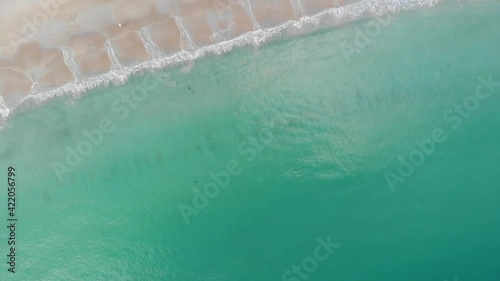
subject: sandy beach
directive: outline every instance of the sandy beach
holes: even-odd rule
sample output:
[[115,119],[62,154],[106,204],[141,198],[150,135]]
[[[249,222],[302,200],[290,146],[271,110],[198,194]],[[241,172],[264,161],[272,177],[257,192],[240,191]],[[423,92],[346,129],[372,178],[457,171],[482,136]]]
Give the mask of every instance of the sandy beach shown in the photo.
[[5,106],[10,106],[30,93],[31,89],[51,89],[73,81],[77,81],[151,60],[171,55],[183,50],[193,51],[201,47],[230,39],[247,32],[277,26],[284,22],[301,18],[338,5],[339,0],[270,0],[178,0],[173,2],[149,0],[138,1],[126,0],[91,0],[83,2],[72,0],[29,1],[10,5],[1,13],[3,18],[0,33],[8,35],[0,38],[0,88]]

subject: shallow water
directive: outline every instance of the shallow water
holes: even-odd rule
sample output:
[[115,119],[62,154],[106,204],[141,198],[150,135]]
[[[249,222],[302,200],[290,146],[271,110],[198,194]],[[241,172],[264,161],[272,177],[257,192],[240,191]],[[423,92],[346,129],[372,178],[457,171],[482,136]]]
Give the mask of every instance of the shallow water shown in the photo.
[[[97,88],[77,100],[61,98],[31,109],[28,104],[14,115],[0,133],[0,152],[4,171],[10,163],[18,170],[18,259],[16,275],[7,274],[5,263],[0,272],[1,280],[305,280],[368,280],[499,280],[500,242],[498,165],[500,136],[500,86],[491,86],[491,95],[483,80],[500,81],[499,2],[465,3],[446,2],[436,8],[398,14],[379,22],[368,20],[295,38],[281,39],[257,48],[246,47],[222,56],[211,56],[197,61],[193,66],[175,68],[131,79],[124,85]],[[285,274],[295,265],[301,265],[329,235],[339,246],[311,272]],[[379,23],[379,34],[367,37],[370,43],[365,48],[354,34]],[[411,162],[424,154],[424,163],[415,166],[409,175],[399,173],[400,157]],[[427,156],[420,145],[442,128],[443,133]],[[197,193],[218,183],[210,173],[219,174],[219,191],[204,200]],[[2,216],[6,218],[6,192],[0,192]],[[7,252],[6,236],[0,231],[0,252]],[[456,113],[453,105],[464,104],[473,110]],[[483,99],[472,98],[480,85]],[[106,128],[101,140],[95,128]],[[85,135],[93,134],[94,145]],[[80,155],[68,156],[68,149]],[[0,178],[6,183],[6,172]],[[388,173],[395,175],[389,182]]]
[[[342,25],[355,20],[426,7],[432,7],[437,4],[438,0],[413,0],[402,2],[396,0],[334,1],[330,2],[308,1],[307,5],[298,5],[294,0],[276,0],[272,3],[265,1],[253,2],[252,9],[239,0],[225,3],[219,1],[204,0],[186,3],[181,1],[183,8],[174,13],[151,7],[142,2],[139,10],[160,13],[151,15],[140,15],[133,5],[120,5],[120,1],[109,2],[119,10],[135,11],[124,18],[101,15],[93,20],[83,15],[84,20],[75,27],[75,23],[71,22],[62,26],[71,28],[69,34],[50,27],[43,33],[41,29],[35,33],[44,41],[49,40],[48,45],[39,43],[40,38],[18,45],[16,53],[3,58],[0,53],[0,126],[19,107],[27,102],[43,102],[55,97],[70,94],[80,94],[109,83],[122,84],[137,72],[156,70],[182,63],[189,62],[209,54],[222,54],[245,45],[259,46],[263,43],[281,36],[288,36],[308,33],[322,28]],[[77,10],[73,12],[66,11],[70,16],[78,13],[99,15],[90,11]],[[95,25],[102,20],[106,22],[112,17],[112,22],[108,22],[105,27]],[[221,31],[219,24],[229,26]],[[105,10],[108,5],[96,5]],[[64,8],[75,9],[74,4]],[[259,11],[252,14],[253,8]],[[249,19],[254,23],[252,28]],[[157,2],[149,0],[149,4]],[[300,6],[302,12],[296,10]],[[227,7],[222,10],[220,5]],[[164,5],[169,3],[159,1]],[[245,11],[241,10],[241,3]]]

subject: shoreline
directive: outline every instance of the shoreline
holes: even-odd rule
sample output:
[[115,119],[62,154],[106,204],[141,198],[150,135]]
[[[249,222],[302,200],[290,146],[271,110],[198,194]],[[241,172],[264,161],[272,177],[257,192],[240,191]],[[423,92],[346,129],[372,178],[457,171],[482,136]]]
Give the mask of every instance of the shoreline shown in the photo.
[[[402,5],[395,1],[362,1],[340,7],[332,7],[310,16],[305,16],[295,20],[288,20],[275,27],[271,27],[257,30],[248,31],[227,40],[194,48],[190,50],[180,50],[165,56],[159,49],[167,45],[159,43],[168,41],[153,40],[151,33],[147,32],[150,27],[162,27],[173,24],[167,20],[163,22],[153,22],[141,28],[141,32],[134,38],[127,38],[121,45],[94,35],[90,41],[84,41],[88,36],[78,37],[74,42],[73,48],[61,48],[59,54],[55,48],[38,52],[40,63],[47,65],[54,62],[59,62],[60,67],[52,73],[39,73],[35,72],[31,75],[37,78],[43,78],[62,83],[47,87],[30,76],[30,81],[26,81],[27,74],[0,60],[0,70],[10,69],[12,74],[8,78],[20,86],[17,90],[18,95],[15,96],[16,89],[10,89],[15,97],[5,101],[4,96],[0,101],[0,121],[5,121],[15,109],[28,100],[32,100],[39,104],[51,98],[69,94],[78,95],[97,87],[112,83],[118,85],[126,82],[132,75],[146,71],[154,72],[168,67],[191,61],[210,54],[220,55],[228,52],[235,48],[249,45],[258,46],[274,38],[284,36],[294,36],[311,32],[325,27],[338,26],[358,19],[424,7],[431,7],[437,4],[438,0],[430,0]],[[91,63],[82,68],[82,56],[87,54],[86,50],[97,50],[96,61],[107,62],[108,70],[96,69],[92,70]],[[138,55],[132,58],[127,52],[126,42],[135,42],[143,48],[142,52],[133,48],[128,48],[129,53]],[[93,46],[89,42],[104,44],[104,49]],[[96,71],[95,75],[86,76],[89,71]],[[26,53],[33,50],[29,48],[20,53]],[[26,91],[23,96],[19,94],[19,90]],[[31,47],[36,49],[37,44],[31,43]],[[9,91],[9,88],[4,86],[4,91]],[[20,77],[26,75],[24,82]],[[182,41],[183,35],[178,38]]]

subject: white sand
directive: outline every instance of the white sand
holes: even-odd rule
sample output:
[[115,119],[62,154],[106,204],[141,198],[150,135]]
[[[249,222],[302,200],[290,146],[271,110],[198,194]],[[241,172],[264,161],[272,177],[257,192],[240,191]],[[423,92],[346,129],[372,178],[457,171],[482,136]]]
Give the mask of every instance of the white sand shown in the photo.
[[[90,77],[110,71],[112,67],[124,67],[136,65],[158,55],[163,56],[185,50],[192,50],[202,46],[230,39],[249,31],[276,26],[286,21],[300,18],[337,5],[339,0],[168,0],[48,0],[36,1],[30,0],[8,1],[0,1],[1,13],[0,34],[8,36],[0,36],[0,91],[6,105],[14,103],[23,95],[28,95],[33,84],[43,88],[56,87],[83,77]],[[78,73],[70,69],[64,59],[63,50],[71,54]],[[106,46],[111,47],[114,54],[110,53]],[[149,48],[145,48],[145,42],[149,44]]]

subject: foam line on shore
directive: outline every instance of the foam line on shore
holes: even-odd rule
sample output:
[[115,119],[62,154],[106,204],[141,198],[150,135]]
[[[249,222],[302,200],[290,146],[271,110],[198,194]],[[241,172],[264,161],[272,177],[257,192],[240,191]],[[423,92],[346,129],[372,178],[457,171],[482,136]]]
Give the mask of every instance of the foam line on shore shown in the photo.
[[[79,75],[74,81],[52,89],[43,89],[35,82],[29,94],[10,108],[7,107],[0,95],[0,115],[4,120],[11,115],[13,111],[26,101],[31,100],[37,103],[42,103],[52,98],[69,94],[78,95],[100,86],[104,86],[113,83],[117,85],[125,83],[132,75],[145,71],[156,71],[185,62],[191,61],[209,54],[215,54],[220,55],[228,52],[235,48],[247,45],[259,46],[265,42],[282,35],[287,30],[296,30],[300,33],[311,32],[323,27],[348,23],[361,18],[368,18],[396,12],[413,10],[419,8],[436,6],[440,0],[367,0],[340,7],[336,7],[325,10],[312,16],[306,16],[296,20],[290,20],[276,27],[247,32],[229,40],[201,47],[191,51],[184,50],[168,56],[144,62],[131,67],[127,67],[114,63],[112,69],[106,73],[92,77],[83,77]],[[327,24],[321,25],[325,19],[335,19],[336,24]],[[66,53],[65,60],[69,60],[70,56]],[[110,59],[114,58],[112,53]]]

